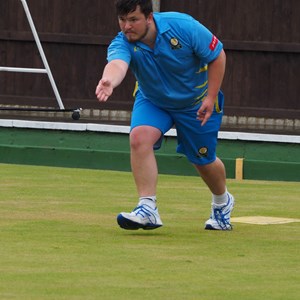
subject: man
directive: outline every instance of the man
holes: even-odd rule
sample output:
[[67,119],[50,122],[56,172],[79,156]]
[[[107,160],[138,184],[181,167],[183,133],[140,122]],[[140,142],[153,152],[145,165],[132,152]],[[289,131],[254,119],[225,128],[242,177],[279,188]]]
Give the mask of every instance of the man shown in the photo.
[[176,12],[158,13],[152,13],[152,0],[117,0],[115,3],[121,32],[117,35],[108,48],[108,62],[104,69],[102,77],[96,88],[96,96],[100,102],[108,100],[114,89],[123,81],[129,67],[136,77],[137,83],[135,94],[135,101],[132,114],[130,137],[131,157],[131,166],[139,198],[137,207],[130,213],[120,213],[117,218],[118,223],[121,228],[132,230],[137,229],[154,229],[163,226],[156,203],[156,192],[158,173],[154,150],[160,147],[163,135],[175,125],[177,132],[178,147],[177,152],[185,154],[187,158],[194,166],[212,193],[212,206],[210,218],[205,222],[205,229],[218,230],[231,230],[230,215],[234,205],[234,197],[227,191],[225,169],[220,159],[216,157],[217,134],[221,124],[223,101],[223,95],[220,89],[225,70],[225,55],[222,44],[210,31],[190,16]]

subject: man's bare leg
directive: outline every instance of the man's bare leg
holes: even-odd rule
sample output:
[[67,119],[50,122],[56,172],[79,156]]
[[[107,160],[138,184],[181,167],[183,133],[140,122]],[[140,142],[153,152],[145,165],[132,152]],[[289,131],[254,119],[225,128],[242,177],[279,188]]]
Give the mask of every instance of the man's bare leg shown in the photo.
[[156,195],[157,179],[158,175],[158,171],[157,164],[153,148],[153,146],[160,137],[162,132],[156,128],[148,126],[138,126],[133,129],[130,135],[131,159],[131,166],[137,189],[139,197],[147,196]]
[[222,161],[218,158],[214,161],[215,162],[205,165],[202,166],[198,165],[194,165],[196,169],[210,190],[214,195],[221,195],[225,193],[226,189],[226,174],[225,167]]
[[154,153],[153,146],[161,136],[161,131],[150,126],[139,126],[132,129],[130,136],[131,158],[131,166],[139,197],[139,202],[137,207],[130,213],[123,212],[118,215],[117,220],[120,227],[124,229],[135,230],[140,228],[148,230],[149,229],[153,229],[163,226],[162,222],[160,218],[156,204],[156,192],[158,173],[156,159]]

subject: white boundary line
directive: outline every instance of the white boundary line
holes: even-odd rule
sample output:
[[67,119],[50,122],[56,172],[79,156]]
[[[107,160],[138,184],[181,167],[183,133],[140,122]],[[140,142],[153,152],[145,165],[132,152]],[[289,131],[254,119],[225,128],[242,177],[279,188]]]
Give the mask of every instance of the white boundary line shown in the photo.
[[[50,130],[82,131],[102,132],[115,133],[119,133],[128,134],[130,130],[130,126],[114,125],[101,124],[85,123],[76,123],[78,124],[70,123],[56,122],[34,121],[16,120],[12,120],[0,119],[0,127],[17,128],[39,129]],[[236,132],[220,131],[218,137],[219,139],[232,140],[253,141],[268,142],[291,143],[300,144],[300,135],[286,135],[268,134],[252,133]],[[170,129],[164,136],[172,136],[177,137],[176,129]]]

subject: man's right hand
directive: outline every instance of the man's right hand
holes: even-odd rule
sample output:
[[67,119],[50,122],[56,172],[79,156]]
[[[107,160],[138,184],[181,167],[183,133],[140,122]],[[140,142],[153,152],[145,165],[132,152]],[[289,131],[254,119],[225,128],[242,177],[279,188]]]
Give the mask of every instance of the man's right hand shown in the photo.
[[96,88],[95,94],[96,94],[97,99],[101,102],[105,102],[111,96],[113,91],[113,87],[111,81],[105,78],[102,78],[99,82]]

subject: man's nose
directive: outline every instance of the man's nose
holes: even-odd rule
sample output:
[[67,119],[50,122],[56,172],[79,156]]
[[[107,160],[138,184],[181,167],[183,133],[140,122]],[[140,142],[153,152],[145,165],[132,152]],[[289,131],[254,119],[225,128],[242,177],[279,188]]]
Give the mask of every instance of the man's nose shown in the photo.
[[125,21],[124,27],[125,29],[126,30],[131,28],[131,22],[129,21]]

